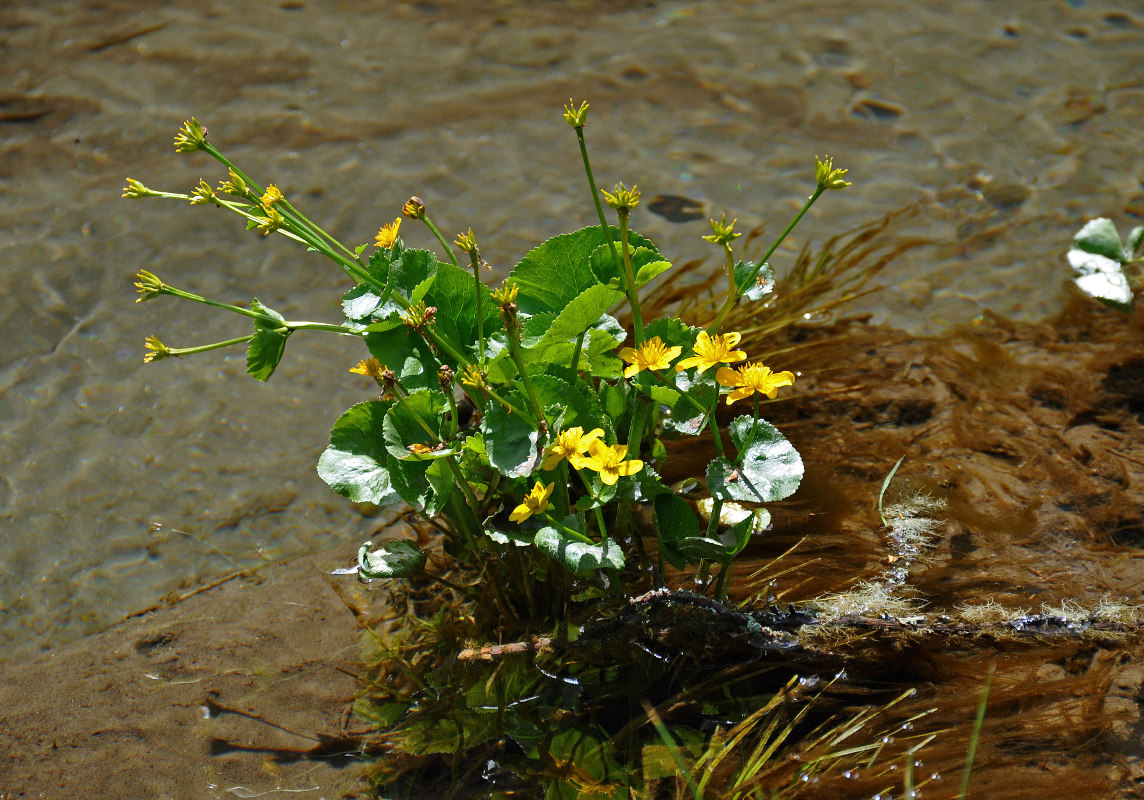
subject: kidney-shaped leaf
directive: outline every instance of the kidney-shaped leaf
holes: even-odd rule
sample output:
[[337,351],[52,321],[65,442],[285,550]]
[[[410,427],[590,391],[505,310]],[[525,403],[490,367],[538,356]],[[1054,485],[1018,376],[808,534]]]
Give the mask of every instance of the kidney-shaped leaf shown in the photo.
[[797,490],[804,472],[804,466],[800,455],[776,427],[764,420],[755,420],[749,416],[741,416],[731,422],[732,440],[743,459],[739,467],[724,458],[717,458],[710,463],[707,473],[708,486],[713,496],[728,500],[763,503],[777,501],[789,496]]

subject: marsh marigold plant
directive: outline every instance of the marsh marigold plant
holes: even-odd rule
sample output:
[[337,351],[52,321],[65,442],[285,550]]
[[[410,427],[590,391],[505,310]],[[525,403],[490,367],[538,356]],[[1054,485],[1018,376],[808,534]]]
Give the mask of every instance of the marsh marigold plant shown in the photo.
[[[541,582],[553,590],[570,580],[611,593],[665,585],[667,563],[678,568],[720,566],[720,580],[706,584],[718,596],[725,591],[732,562],[753,532],[747,526],[719,524],[722,502],[758,507],[783,499],[797,490],[804,467],[794,447],[762,415],[763,404],[794,383],[795,375],[751,360],[738,331],[722,330],[730,308],[759,301],[770,289],[768,263],[735,261],[736,225],[723,214],[705,237],[719,249],[728,286],[717,314],[700,327],[672,317],[646,320],[639,290],[672,266],[652,241],[630,227],[641,193],[618,181],[611,190],[595,185],[585,137],[589,105],[568,102],[563,117],[576,136],[598,223],[542,242],[524,255],[498,289],[489,289],[482,276],[483,259],[472,226],[448,241],[434,222],[435,212],[422,198],[391,199],[391,222],[380,220],[370,246],[345,244],[312,221],[273,183],[263,183],[222,154],[196,118],[185,123],[174,138],[177,152],[211,157],[224,171],[216,189],[204,178],[187,192],[160,192],[130,178],[122,195],[129,199],[157,197],[228,209],[253,230],[320,254],[347,276],[339,321],[293,321],[254,298],[246,307],[192,294],[142,269],[136,279],[140,302],[167,295],[209,305],[247,319],[248,331],[231,339],[179,349],[148,337],[145,360],[158,361],[225,347],[245,346],[249,374],[268,381],[284,356],[288,338],[301,329],[334,332],[364,347],[365,355],[347,356],[346,369],[375,385],[335,422],[317,473],[337,492],[360,503],[409,505],[444,538],[443,552],[471,574],[460,589],[478,598],[489,584],[503,613],[536,610]],[[703,435],[711,462],[693,481],[707,496],[704,513],[660,479],[671,450],[665,439]],[[365,552],[359,557],[362,574],[394,578],[425,573],[424,545],[409,542]],[[795,222],[823,192],[846,187],[845,173],[828,158],[813,164],[814,190]],[[726,407],[751,397],[752,412],[723,421],[715,414],[722,396]],[[437,250],[410,247],[401,239],[415,226]],[[655,562],[635,542],[645,535],[658,538]]]

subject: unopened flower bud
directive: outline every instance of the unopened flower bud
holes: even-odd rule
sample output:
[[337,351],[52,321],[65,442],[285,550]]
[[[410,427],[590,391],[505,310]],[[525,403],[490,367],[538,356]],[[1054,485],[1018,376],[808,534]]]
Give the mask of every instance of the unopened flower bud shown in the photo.
[[425,208],[424,204],[420,198],[416,196],[412,196],[403,206],[402,213],[404,217],[414,219],[425,219]]
[[827,156],[824,161],[815,156],[817,186],[824,190],[835,190],[844,188],[852,184],[842,179],[849,169],[834,169],[832,157]]
[[571,127],[578,128],[583,128],[586,123],[586,118],[589,105],[586,101],[582,102],[578,108],[574,105],[574,101],[571,98],[564,107],[564,119]]

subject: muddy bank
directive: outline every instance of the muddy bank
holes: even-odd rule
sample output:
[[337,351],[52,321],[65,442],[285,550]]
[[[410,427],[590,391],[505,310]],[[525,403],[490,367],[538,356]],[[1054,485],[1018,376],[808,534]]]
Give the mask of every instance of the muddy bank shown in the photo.
[[[1135,602],[1144,583],[1141,483],[1144,478],[1144,325],[1080,301],[1051,323],[1021,326],[993,318],[939,339],[919,339],[854,323],[794,332],[794,350],[773,359],[776,367],[801,370],[797,396],[766,409],[808,460],[806,482],[795,498],[774,508],[775,525],[737,567],[744,578],[805,537],[770,588],[784,603],[842,590],[881,571],[889,558],[874,505],[882,480],[898,457],[906,456],[897,486],[929,490],[949,503],[938,543],[909,577],[914,596],[930,614],[962,615],[962,608],[995,601],[1015,614],[1070,602],[1089,610],[1103,600]],[[5,736],[0,783],[14,797],[57,797],[66,791],[94,798],[243,796],[290,789],[327,797],[365,797],[354,756],[364,726],[351,717],[361,632],[354,616],[323,574],[353,556],[347,552],[265,568],[253,578],[234,579],[121,623],[101,634],[3,668],[0,695]],[[1138,636],[1088,636],[1045,638],[902,637],[889,645],[871,641],[843,646],[855,687],[835,699],[843,706],[861,705],[871,686],[887,691],[918,687],[906,710],[938,709],[920,724],[946,732],[920,756],[926,775],[938,774],[925,796],[955,796],[973,712],[989,664],[998,666],[971,796],[1022,797],[1053,786],[1062,796],[1133,797],[1144,774],[1140,737],[1144,676]],[[867,787],[853,784],[809,787],[807,796],[861,796]],[[357,609],[368,595],[351,577],[331,578]],[[740,599],[758,598],[770,579],[766,574],[739,583]]]

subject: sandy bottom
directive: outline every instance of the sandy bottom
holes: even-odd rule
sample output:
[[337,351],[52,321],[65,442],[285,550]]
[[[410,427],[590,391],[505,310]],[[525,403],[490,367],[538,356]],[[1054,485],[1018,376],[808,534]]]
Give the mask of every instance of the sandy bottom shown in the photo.
[[[349,713],[356,689],[359,628],[352,614],[321,573],[348,559],[309,557],[261,569],[256,577],[237,577],[182,600],[126,620],[104,632],[17,663],[6,664],[0,672],[0,708],[5,709],[0,744],[0,798],[247,798],[270,796],[341,798],[366,797],[356,736],[363,728]],[[352,586],[353,578],[332,578]]]

